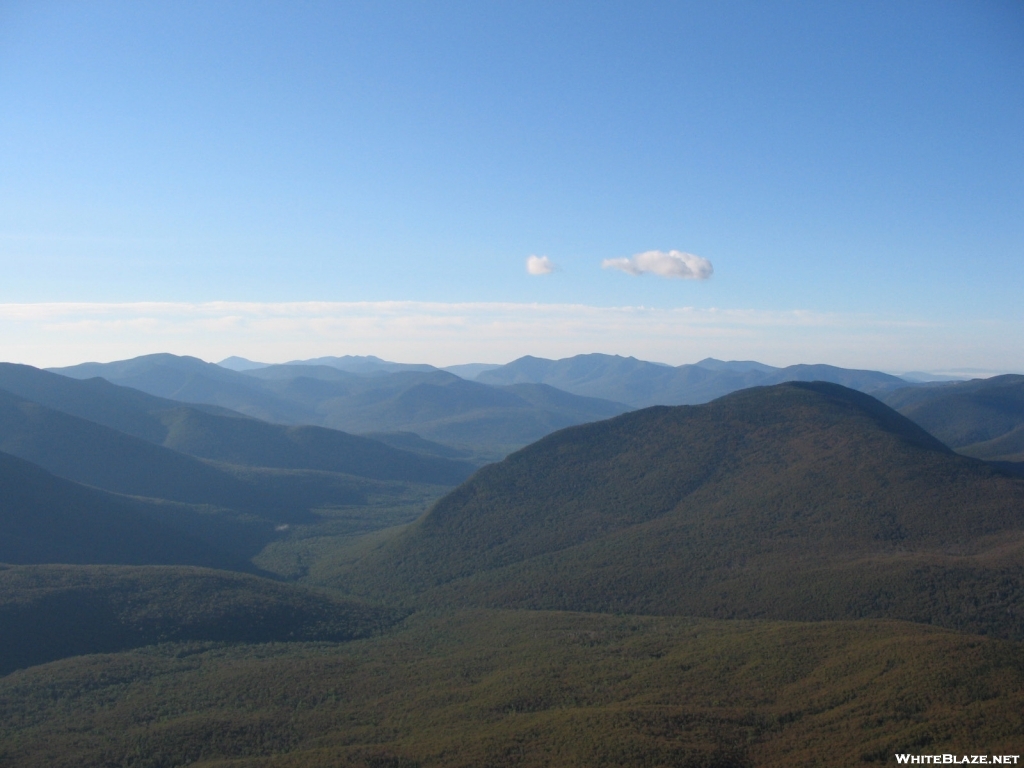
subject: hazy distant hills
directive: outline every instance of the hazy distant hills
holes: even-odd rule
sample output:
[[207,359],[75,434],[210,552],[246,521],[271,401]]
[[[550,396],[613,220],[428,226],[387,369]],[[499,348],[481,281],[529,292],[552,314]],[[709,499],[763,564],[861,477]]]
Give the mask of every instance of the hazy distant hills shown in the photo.
[[[2,537],[0,562],[181,563],[251,568],[247,561],[289,526],[317,522],[317,510],[365,506],[368,498],[402,500],[412,486],[434,488],[456,485],[477,469],[473,463],[397,448],[375,440],[319,427],[291,427],[267,423],[215,407],[186,405],[96,379],[81,381],[25,366],[0,364],[0,450],[31,463],[31,471],[9,472],[0,477],[0,492],[8,499],[23,499],[7,512],[22,516],[26,532],[17,535],[14,521]],[[386,515],[376,527],[388,524]],[[69,539],[66,531],[79,531]]]
[[628,410],[625,405],[563,393],[542,385],[496,387],[469,381],[440,370],[424,372],[408,371],[370,376],[360,376],[321,366],[289,366],[270,367],[249,372],[250,376],[264,382],[269,392],[308,408],[317,414],[317,423],[351,432],[412,432],[430,440],[503,454],[565,426],[608,418]]
[[195,358],[161,353],[110,363],[86,363],[65,368],[49,369],[64,376],[80,379],[101,377],[112,383],[177,401],[221,406],[257,418],[278,423],[305,424],[314,423],[312,413],[307,409],[275,396],[253,378]]
[[425,593],[421,600],[511,607],[805,620],[875,617],[900,618],[1024,637],[1024,578],[1020,557],[1024,541],[1024,482],[1006,477],[979,462],[956,455],[917,425],[870,397],[838,385],[795,383],[743,391],[699,407],[650,408],[603,422],[563,430],[485,469],[445,498],[400,538],[364,561],[353,582],[371,591]]
[[565,426],[603,419],[629,410],[627,405],[555,392],[545,386],[497,387],[470,381],[438,369],[382,371],[367,375],[342,370],[334,365],[276,365],[237,372],[191,358],[160,354],[107,364],[86,364],[53,371],[76,378],[100,376],[114,383],[175,400],[221,406],[258,418],[290,424],[311,424],[352,432],[412,432],[426,439],[472,448],[486,456],[497,457]]
[[[467,379],[474,379],[480,372],[500,367],[496,364],[473,363],[458,365],[446,366],[439,369],[434,366],[421,364],[404,364],[387,361],[375,356],[331,356],[291,361],[285,365],[328,366],[340,370],[365,375],[370,375],[403,371],[420,371],[443,370]],[[272,364],[251,361],[237,356],[232,356],[216,363],[221,367],[236,371],[248,371],[268,367]]]
[[852,370],[825,365],[798,365],[776,368],[752,361],[725,362],[709,358],[698,363],[674,367],[615,355],[587,354],[559,360],[551,360],[527,356],[500,367],[480,373],[475,380],[489,384],[543,383],[575,394],[612,400],[638,407],[703,403],[740,389],[789,381],[827,381],[870,393],[907,386],[908,382],[897,377],[875,371]]
[[881,395],[884,401],[922,426],[947,444],[964,454],[990,460],[1024,461],[1024,375],[1003,375],[987,379],[948,383],[899,390]]
[[[183,404],[97,379],[80,381],[27,366],[0,364],[0,406],[6,403],[9,417],[18,412],[4,391],[49,408],[20,407],[18,432],[9,420],[6,431],[0,427],[0,449],[7,443],[13,452],[40,463],[46,457],[52,470],[69,477],[56,464],[69,449],[66,435],[81,434],[83,452],[103,441],[118,439],[124,446],[132,443],[94,426],[99,425],[190,456],[252,467],[334,472],[375,479],[454,485],[466,478],[476,467],[465,462],[389,446],[375,440],[317,427],[288,427],[245,417],[227,410]],[[147,456],[162,455],[167,462],[188,464],[185,458],[143,447],[134,452]],[[56,441],[56,445],[27,452],[32,443],[45,440]],[[93,458],[72,459],[71,464],[102,461],[99,450]],[[210,473],[210,467],[189,465],[198,477]],[[29,414],[35,419],[32,438],[27,434]],[[79,423],[49,410],[83,419]],[[86,477],[73,477],[91,483]],[[13,449],[15,442],[24,449]]]

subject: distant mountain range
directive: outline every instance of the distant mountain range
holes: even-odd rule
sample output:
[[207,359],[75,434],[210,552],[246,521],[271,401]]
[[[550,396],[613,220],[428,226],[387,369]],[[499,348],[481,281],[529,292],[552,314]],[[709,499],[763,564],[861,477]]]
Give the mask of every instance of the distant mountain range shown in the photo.
[[635,358],[598,354],[587,354],[559,360],[551,360],[526,356],[501,367],[480,373],[476,381],[493,384],[542,383],[579,395],[609,399],[640,408],[652,405],[675,405],[704,403],[740,389],[792,381],[827,381],[870,393],[874,393],[907,386],[909,382],[898,377],[875,371],[845,369],[826,365],[795,365],[784,368],[776,368],[752,361],[725,362],[709,358],[697,363],[675,367],[642,361]]
[[52,371],[69,377],[84,379],[100,376],[107,381],[173,400],[218,406],[260,419],[286,424],[316,425],[357,433],[412,432],[425,439],[474,450],[482,459],[493,460],[565,426],[603,419],[630,410],[628,405],[561,392],[542,384],[496,386],[470,381],[450,373],[425,366],[408,366],[398,372],[375,369],[362,358],[363,373],[342,370],[334,365],[291,364],[269,366],[238,372],[188,357],[159,354],[108,364],[90,363]]
[[[471,380],[484,371],[500,367],[496,364],[486,364],[476,363],[448,366],[440,368],[423,364],[404,364],[387,361],[375,356],[328,356],[303,360],[290,361],[284,365],[326,366],[349,372],[367,375],[405,371],[420,371],[443,370]],[[269,367],[273,364],[256,362],[235,356],[217,362],[218,366],[241,372]]]
[[[924,381],[924,373],[903,378],[875,371],[802,364],[779,368],[754,361],[723,361],[710,358],[677,367],[614,355],[590,354],[555,360],[527,356],[505,365],[470,364],[443,370],[430,366],[393,363],[374,356],[325,357],[274,366],[231,357],[216,365],[193,358],[161,354],[104,364],[91,363],[51,370],[74,378],[102,377],[108,381],[165,398],[209,407],[218,407],[280,424],[312,424],[355,433],[366,433],[385,443],[439,457],[495,460],[562,427],[604,419],[630,409],[659,405],[701,404],[741,389],[793,381],[827,381],[880,397],[960,451],[979,457],[1005,461],[1024,460],[1024,425],[1024,409],[1017,400],[1004,406],[939,407],[922,405],[955,392],[962,402],[969,391],[984,399],[991,384]],[[975,440],[959,435],[976,418],[985,422]],[[415,446],[400,435],[413,434],[425,441]],[[948,418],[964,422],[958,427],[943,425]],[[1014,381],[1013,376],[989,380]]]

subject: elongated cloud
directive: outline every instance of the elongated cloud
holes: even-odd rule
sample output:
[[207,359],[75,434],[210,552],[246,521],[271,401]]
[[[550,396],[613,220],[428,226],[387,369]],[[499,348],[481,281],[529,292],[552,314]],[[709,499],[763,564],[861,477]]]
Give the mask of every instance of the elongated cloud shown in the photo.
[[650,273],[669,278],[703,280],[709,278],[713,273],[713,266],[709,260],[692,254],[674,250],[666,252],[653,250],[637,254],[629,258],[606,259],[602,263],[602,268],[619,270],[632,275],[639,275]]
[[526,264],[528,273],[532,275],[544,275],[552,273],[555,269],[554,263],[546,256],[542,256],[530,255],[527,260]]

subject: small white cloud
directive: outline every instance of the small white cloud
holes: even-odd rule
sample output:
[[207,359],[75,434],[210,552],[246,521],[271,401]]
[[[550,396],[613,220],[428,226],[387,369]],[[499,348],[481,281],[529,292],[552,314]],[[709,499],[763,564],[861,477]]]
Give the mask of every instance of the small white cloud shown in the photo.
[[546,256],[542,256],[530,255],[526,262],[527,272],[532,275],[544,275],[552,273],[556,268],[552,261]]
[[668,278],[704,280],[713,275],[713,266],[709,260],[692,254],[674,250],[664,252],[655,250],[637,254],[629,258],[606,259],[602,261],[602,268],[619,270],[632,275],[651,273]]

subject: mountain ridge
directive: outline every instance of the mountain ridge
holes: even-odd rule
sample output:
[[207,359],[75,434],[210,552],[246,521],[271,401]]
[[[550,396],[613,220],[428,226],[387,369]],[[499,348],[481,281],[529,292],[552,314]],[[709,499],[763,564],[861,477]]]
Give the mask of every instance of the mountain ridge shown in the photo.
[[475,382],[433,367],[407,366],[403,369],[362,375],[327,365],[277,365],[236,372],[191,358],[160,354],[107,364],[89,364],[49,370],[56,374],[79,378],[102,375],[113,383],[139,389],[158,396],[228,408],[248,416],[291,425],[314,425],[356,433],[413,432],[425,439],[472,450],[479,460],[492,460],[568,424],[601,419],[628,410],[628,406],[592,398],[553,398],[523,397],[512,391]]

